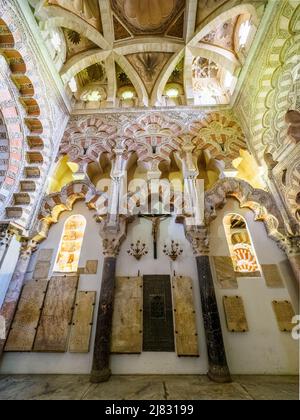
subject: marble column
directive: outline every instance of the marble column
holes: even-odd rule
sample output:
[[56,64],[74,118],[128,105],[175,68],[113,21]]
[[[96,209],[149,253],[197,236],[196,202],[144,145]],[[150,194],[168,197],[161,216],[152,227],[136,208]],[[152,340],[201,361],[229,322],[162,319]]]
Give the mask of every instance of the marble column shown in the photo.
[[204,181],[201,185],[201,181],[197,179],[199,174],[198,165],[197,166],[198,153],[195,149],[195,146],[192,141],[192,136],[186,135],[183,137],[184,142],[181,151],[175,154],[176,160],[181,170],[184,180],[184,213],[189,215],[188,219],[186,219],[186,223],[193,225],[199,225],[203,223],[204,215]]
[[111,177],[112,182],[110,195],[109,208],[107,223],[108,228],[112,228],[114,229],[117,224],[118,226],[120,214],[126,214],[127,210],[127,204],[126,199],[124,203],[124,197],[126,197],[127,189],[127,173],[128,165],[131,154],[132,153],[128,151],[125,140],[118,140],[117,147],[113,150],[114,158],[112,166]]
[[122,243],[125,238],[125,233],[126,227],[125,223],[121,223],[115,232],[107,227],[104,221],[100,231],[103,241],[103,249],[104,257],[102,279],[98,313],[94,348],[93,365],[90,380],[93,383],[99,383],[108,381],[111,375],[110,362],[110,352],[112,328],[112,323],[114,304],[114,295],[117,257]]
[[213,278],[210,264],[209,253],[209,235],[206,227],[186,227],[186,234],[193,247],[196,258],[201,298],[204,326],[205,330],[209,369],[208,376],[213,382],[224,383],[231,382],[230,374],[227,362],[223,338],[220,319],[215,292]]
[[[23,243],[18,261],[15,269],[7,292],[5,298],[3,305],[0,311],[0,316],[4,317],[6,326],[6,334],[8,333],[12,323],[15,313],[26,275],[32,254],[36,250],[37,244],[32,241]],[[0,340],[0,358],[2,356],[5,344],[5,340]]]

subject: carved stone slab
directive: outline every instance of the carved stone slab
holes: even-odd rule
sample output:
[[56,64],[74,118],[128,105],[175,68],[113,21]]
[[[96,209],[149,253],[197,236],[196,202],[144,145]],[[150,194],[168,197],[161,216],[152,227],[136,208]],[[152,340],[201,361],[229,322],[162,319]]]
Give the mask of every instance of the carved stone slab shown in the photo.
[[273,301],[272,304],[280,331],[283,332],[291,332],[295,326],[296,325],[292,324],[292,320],[295,315],[292,305],[289,301]]
[[262,269],[264,278],[267,286],[271,288],[284,288],[284,286],[280,271],[279,270],[277,265],[262,265]]
[[42,280],[38,281],[31,281],[24,286],[13,323],[5,347],[5,351],[10,352],[31,352],[36,334],[36,330],[40,319],[41,311],[43,305],[48,284],[48,280]]
[[192,278],[187,277],[174,277],[172,280],[173,302],[174,306],[174,320],[176,348],[178,356],[192,356],[199,357],[198,338],[196,320],[196,315],[194,303],[193,288]]
[[78,276],[61,276],[59,277],[52,277],[49,284],[44,307],[40,321],[34,346],[34,351],[39,352],[66,352],[72,318],[78,282]]
[[51,263],[48,261],[37,261],[33,274],[33,279],[35,280],[44,279],[48,279],[50,267]]
[[111,349],[111,353],[128,354],[138,354],[142,352],[143,334],[142,335],[143,312],[143,280],[139,277],[117,277],[116,282],[115,297],[113,319]]
[[234,270],[234,269],[231,257],[214,256],[214,260],[215,268],[217,276],[217,283],[220,289],[238,289],[237,274]]
[[88,260],[85,267],[81,267],[78,269],[78,273],[80,274],[87,275],[93,275],[97,274],[98,268],[98,260]]
[[74,311],[73,320],[70,337],[69,348],[70,353],[88,353],[90,349],[90,341],[92,329],[94,309],[96,300],[96,292],[78,292]]
[[39,252],[38,257],[38,261],[49,262],[51,262],[53,256],[54,250],[52,249],[41,249]]
[[246,317],[243,301],[241,297],[237,296],[223,296],[223,303],[224,307],[227,326],[229,332],[239,332],[244,333],[249,331],[249,329]]

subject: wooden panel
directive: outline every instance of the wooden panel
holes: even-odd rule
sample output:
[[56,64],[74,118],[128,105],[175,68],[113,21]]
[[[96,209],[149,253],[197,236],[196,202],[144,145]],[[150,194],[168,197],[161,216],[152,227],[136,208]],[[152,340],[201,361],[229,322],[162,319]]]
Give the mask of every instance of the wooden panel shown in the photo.
[[295,315],[295,313],[291,304],[289,301],[273,301],[272,303],[275,314],[279,328],[281,332],[291,332],[295,326],[296,325],[292,324],[292,320]]
[[93,317],[96,298],[96,292],[86,292],[80,291],[77,296],[71,331],[70,337],[69,350],[72,353],[88,353],[90,349],[90,341],[93,321]]
[[166,352],[175,352],[174,328],[172,299],[171,286],[171,278],[167,275],[148,275],[143,277],[143,332],[143,351]]
[[241,297],[237,296],[223,296],[223,302],[225,313],[228,331],[233,332],[242,332],[244,333],[249,331],[249,329],[246,317],[243,301]]
[[127,354],[139,354],[142,350],[142,278],[138,277],[134,278],[124,277],[118,277],[116,281],[115,297],[113,319],[111,350],[112,353]]
[[234,270],[234,269],[231,257],[223,257],[215,256],[214,259],[215,268],[217,277],[217,283],[220,289],[237,289],[238,287],[237,278],[237,274]]
[[265,281],[267,286],[271,288],[284,288],[284,287],[280,271],[279,270],[277,265],[262,265],[263,277],[264,275]]
[[33,274],[33,279],[35,280],[44,279],[48,279],[50,267],[51,263],[46,261],[37,261]]
[[78,282],[78,276],[61,277],[52,277],[49,284],[44,307],[38,329],[33,351],[42,352],[63,352],[67,351],[67,346],[70,329]]
[[172,281],[173,298],[174,308],[175,337],[176,343],[176,349],[178,356],[199,356],[198,339],[196,320],[196,315],[194,303],[193,288],[193,283],[191,278],[187,277],[174,277]]
[[5,347],[5,351],[10,352],[31,352],[36,334],[36,330],[40,319],[41,311],[43,305],[48,284],[48,280],[42,280],[38,281],[31,281],[24,286],[13,323]]

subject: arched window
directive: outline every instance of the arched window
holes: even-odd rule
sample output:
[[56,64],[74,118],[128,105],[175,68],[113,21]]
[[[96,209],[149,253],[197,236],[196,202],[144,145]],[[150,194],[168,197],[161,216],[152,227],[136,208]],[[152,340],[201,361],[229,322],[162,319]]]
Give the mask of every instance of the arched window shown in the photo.
[[68,273],[77,272],[79,263],[80,256],[84,234],[86,226],[86,219],[81,215],[75,215],[68,218],[65,224],[60,245],[56,260],[54,271],[59,272]]
[[249,233],[246,223],[245,219],[241,215],[235,214],[228,214],[224,219],[224,225],[228,244],[235,271],[241,273],[254,272],[259,271],[259,267],[252,242]]

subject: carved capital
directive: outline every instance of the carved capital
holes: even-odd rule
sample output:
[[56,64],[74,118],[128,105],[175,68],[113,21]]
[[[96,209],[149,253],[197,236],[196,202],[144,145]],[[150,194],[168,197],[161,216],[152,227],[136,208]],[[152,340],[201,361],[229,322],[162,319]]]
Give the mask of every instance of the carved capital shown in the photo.
[[32,240],[23,240],[21,243],[20,258],[24,260],[31,257],[32,254],[36,251],[38,247],[38,243],[36,241]]
[[279,247],[286,253],[288,257],[292,257],[298,255],[300,255],[300,236],[295,236],[291,237],[287,237],[283,239],[283,240],[279,242]]
[[208,256],[210,251],[209,246],[209,231],[207,227],[205,226],[194,226],[190,227],[186,226],[185,228],[186,236],[189,241],[192,245],[195,256]]
[[107,220],[103,220],[101,223],[100,232],[100,236],[102,237],[103,251],[104,256],[107,257],[116,258],[118,255],[122,244],[126,237],[126,220],[121,220],[117,227],[111,228],[107,225]]
[[5,247],[9,245],[11,239],[15,233],[12,229],[11,229],[9,224],[1,224],[0,227],[0,247]]

